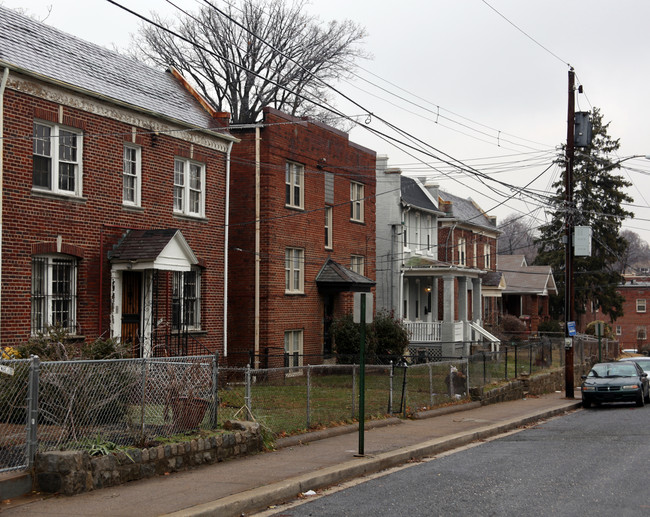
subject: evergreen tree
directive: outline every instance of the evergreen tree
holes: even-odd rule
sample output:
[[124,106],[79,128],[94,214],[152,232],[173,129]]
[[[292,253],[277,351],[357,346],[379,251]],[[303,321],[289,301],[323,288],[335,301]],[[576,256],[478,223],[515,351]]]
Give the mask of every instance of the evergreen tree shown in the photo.
[[[593,140],[590,147],[583,149],[576,149],[573,173],[573,204],[568,210],[574,226],[590,226],[592,230],[592,252],[590,257],[574,257],[575,313],[578,317],[591,309],[592,304],[614,320],[622,315],[623,297],[615,291],[622,278],[615,266],[627,249],[627,243],[620,233],[622,222],[633,214],[622,207],[622,203],[629,203],[633,199],[623,191],[632,184],[616,173],[621,161],[614,155],[620,146],[619,139],[613,139],[608,132],[609,123],[604,124],[600,109],[594,108],[591,114]],[[553,185],[557,192],[549,201],[550,222],[540,228],[539,253],[536,259],[537,264],[552,265],[559,295],[552,303],[552,311],[557,318],[564,314],[565,276],[564,226],[567,212],[564,179],[562,178]],[[565,165],[564,154],[556,162]]]

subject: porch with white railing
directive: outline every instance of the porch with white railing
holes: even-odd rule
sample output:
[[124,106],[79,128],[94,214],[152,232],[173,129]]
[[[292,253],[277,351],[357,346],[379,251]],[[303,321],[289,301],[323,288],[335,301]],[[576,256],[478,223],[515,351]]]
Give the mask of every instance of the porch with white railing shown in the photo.
[[410,343],[422,343],[441,342],[441,326],[442,322],[438,321],[432,322],[418,322],[404,321],[404,324],[410,335]]

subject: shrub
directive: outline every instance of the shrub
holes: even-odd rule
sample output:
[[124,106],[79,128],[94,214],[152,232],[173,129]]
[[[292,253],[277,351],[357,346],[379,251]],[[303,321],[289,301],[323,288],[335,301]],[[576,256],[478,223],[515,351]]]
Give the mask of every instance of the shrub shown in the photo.
[[589,335],[596,336],[596,325],[599,323],[604,323],[604,328],[603,334],[601,337],[610,339],[614,337],[611,325],[608,324],[601,320],[597,320],[588,324],[585,330],[585,334]]
[[512,342],[521,342],[527,335],[527,331],[526,324],[517,317],[513,315],[504,315],[501,319],[500,324],[495,327],[493,332],[499,339],[505,343]]
[[551,320],[542,322],[538,326],[538,332],[543,333],[543,332],[552,333],[562,333],[563,329],[561,323],[557,320]]
[[[366,325],[366,361],[370,363],[382,362],[388,356],[401,357],[409,344],[409,337],[408,332],[402,323],[394,317],[393,313],[386,311],[379,311],[375,316],[372,323]],[[339,362],[352,362],[359,356],[360,334],[360,325],[353,322],[352,314],[348,314],[333,321],[331,329],[334,340],[334,348],[339,358]]]

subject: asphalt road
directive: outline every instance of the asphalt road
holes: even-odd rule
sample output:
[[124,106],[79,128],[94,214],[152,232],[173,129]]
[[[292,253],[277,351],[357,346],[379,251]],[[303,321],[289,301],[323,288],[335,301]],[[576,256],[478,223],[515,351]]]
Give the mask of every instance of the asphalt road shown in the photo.
[[453,515],[490,516],[535,516],[539,515],[624,517],[650,514],[650,407],[639,408],[622,404],[576,412],[468,449],[428,461],[316,498],[298,506],[278,508],[277,512],[264,514],[286,517],[321,516],[448,516]]

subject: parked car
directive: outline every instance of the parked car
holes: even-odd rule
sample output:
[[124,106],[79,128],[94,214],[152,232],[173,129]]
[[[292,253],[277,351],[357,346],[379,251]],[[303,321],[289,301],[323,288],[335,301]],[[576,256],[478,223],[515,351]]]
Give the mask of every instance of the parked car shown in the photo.
[[625,357],[618,360],[621,361],[631,361],[636,363],[641,366],[644,371],[650,375],[650,357],[644,356],[637,356],[635,357]]
[[650,402],[648,374],[634,361],[620,361],[595,364],[586,376],[582,376],[583,382],[581,387],[583,407],[587,408],[591,407],[592,403],[598,405],[609,402],[635,402],[638,407],[644,406],[645,402]]

